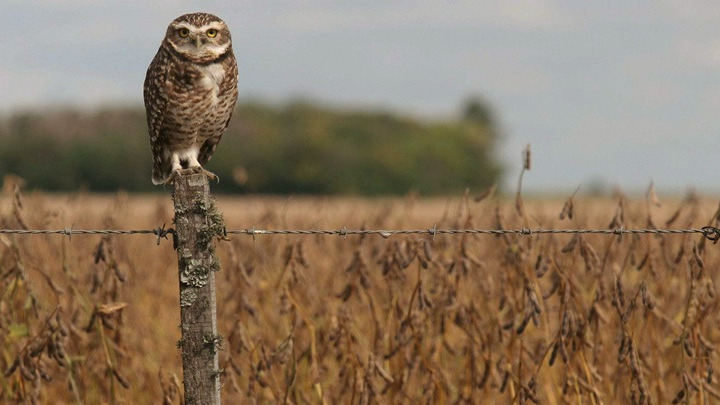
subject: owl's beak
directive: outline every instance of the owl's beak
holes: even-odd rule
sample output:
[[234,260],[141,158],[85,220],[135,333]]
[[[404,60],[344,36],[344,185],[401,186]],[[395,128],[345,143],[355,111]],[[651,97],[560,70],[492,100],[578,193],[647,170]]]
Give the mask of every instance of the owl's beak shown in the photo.
[[202,37],[199,35],[195,37],[195,46],[198,48],[200,48],[202,44]]

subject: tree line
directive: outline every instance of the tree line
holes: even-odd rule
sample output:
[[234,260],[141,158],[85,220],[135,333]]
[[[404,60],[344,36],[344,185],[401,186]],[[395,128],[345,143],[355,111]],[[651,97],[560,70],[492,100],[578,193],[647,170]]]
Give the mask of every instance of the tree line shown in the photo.
[[[466,103],[457,118],[429,121],[384,111],[338,109],[300,101],[277,105],[254,102],[240,103],[212,159],[205,167],[220,176],[220,183],[213,185],[213,191],[231,193],[289,193],[387,195],[413,192],[432,194],[456,192],[468,187],[479,189],[497,183],[502,171],[494,152],[499,136],[491,111],[480,99],[473,99]],[[108,108],[94,111],[71,110],[25,111],[0,118],[0,177],[11,174],[24,178],[29,188],[62,191],[85,189],[92,191],[144,191],[161,190],[150,183],[151,157],[144,110],[140,108]]]

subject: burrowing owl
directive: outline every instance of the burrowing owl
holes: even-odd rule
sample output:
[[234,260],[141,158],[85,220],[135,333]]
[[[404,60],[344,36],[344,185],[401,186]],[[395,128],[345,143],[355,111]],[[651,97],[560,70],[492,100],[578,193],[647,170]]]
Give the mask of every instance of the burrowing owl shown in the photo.
[[214,15],[205,13],[184,14],[171,22],[159,49],[147,70],[144,86],[144,99],[153,157],[152,181],[155,185],[166,183],[176,171],[184,168],[200,170],[212,177],[216,177],[200,167],[209,161],[222,135],[228,124],[238,96],[237,84],[238,68],[232,49],[230,32],[224,21]]

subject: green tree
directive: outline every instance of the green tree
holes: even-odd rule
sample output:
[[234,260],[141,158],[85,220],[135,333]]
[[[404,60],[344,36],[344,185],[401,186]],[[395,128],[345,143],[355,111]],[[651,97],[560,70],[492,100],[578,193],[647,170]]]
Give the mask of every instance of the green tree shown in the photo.
[[[239,105],[229,127],[207,169],[216,173],[222,179],[213,189],[222,192],[360,194],[400,194],[412,191],[428,194],[457,192],[467,187],[484,188],[498,181],[501,169],[493,154],[499,136],[490,108],[481,99],[473,98],[464,105],[459,119],[429,122],[384,111],[338,110],[303,101],[290,102],[279,107],[250,101]],[[149,181],[151,158],[144,111],[118,108],[92,112],[66,111],[22,113],[6,118],[0,126],[0,175],[12,173],[26,179],[30,187],[52,190],[72,190],[82,187],[94,191],[110,191],[120,189],[131,191],[161,190]]]

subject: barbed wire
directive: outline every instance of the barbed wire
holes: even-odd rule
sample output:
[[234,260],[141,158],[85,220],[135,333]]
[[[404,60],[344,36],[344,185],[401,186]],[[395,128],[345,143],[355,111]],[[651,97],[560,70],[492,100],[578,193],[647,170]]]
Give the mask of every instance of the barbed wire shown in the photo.
[[[223,231],[225,235],[233,234],[248,235],[254,238],[258,235],[336,235],[346,237],[350,235],[378,235],[384,238],[388,238],[394,235],[408,235],[413,234],[434,236],[441,235],[465,234],[474,235],[523,235],[528,236],[546,234],[596,234],[605,235],[646,234],[667,235],[690,234],[701,234],[709,240],[715,243],[720,239],[720,229],[712,226],[707,226],[700,228],[674,229],[627,229],[623,228],[607,229],[532,229],[528,228],[512,229],[438,229],[435,225],[431,228],[425,229],[349,229],[345,227],[338,229],[263,229],[249,228]],[[70,237],[74,235],[100,235],[151,234],[156,236],[159,245],[160,239],[176,232],[173,228],[165,228],[165,223],[163,226],[148,230],[96,229],[87,230],[70,228],[56,229],[0,229],[0,234],[37,235],[61,235]]]

